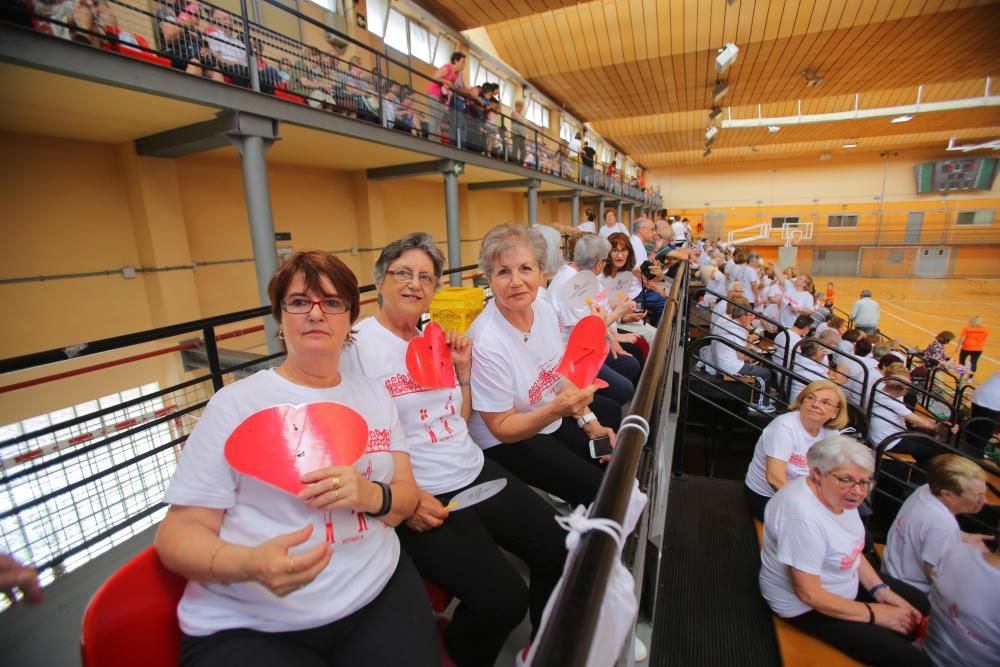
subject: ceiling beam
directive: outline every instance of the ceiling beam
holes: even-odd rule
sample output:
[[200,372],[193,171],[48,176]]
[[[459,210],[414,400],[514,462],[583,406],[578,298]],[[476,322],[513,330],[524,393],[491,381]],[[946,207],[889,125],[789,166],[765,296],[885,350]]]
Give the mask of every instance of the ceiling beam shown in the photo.
[[505,180],[471,183],[467,186],[469,191],[479,191],[518,188],[529,188],[531,187],[538,188],[541,182],[537,179],[530,179]]

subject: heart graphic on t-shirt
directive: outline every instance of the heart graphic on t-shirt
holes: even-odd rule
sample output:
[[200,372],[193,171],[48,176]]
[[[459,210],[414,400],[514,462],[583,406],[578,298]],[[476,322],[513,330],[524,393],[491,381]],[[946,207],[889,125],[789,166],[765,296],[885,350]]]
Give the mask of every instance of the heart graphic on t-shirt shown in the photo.
[[456,378],[450,349],[441,326],[433,321],[426,325],[422,336],[411,339],[408,345],[406,355],[406,365],[412,379],[421,386],[433,388],[450,388],[456,386]]
[[583,388],[595,383],[599,371],[604,362],[610,348],[606,340],[606,330],[604,320],[597,316],[591,315],[583,318],[576,324],[570,335],[566,350],[557,370],[579,388]]
[[365,450],[368,438],[368,424],[362,416],[347,406],[330,401],[300,405],[282,404],[256,412],[239,424],[226,441],[224,449],[225,458],[233,468],[244,474],[296,495],[305,486],[300,479],[302,475],[324,467],[354,464]]

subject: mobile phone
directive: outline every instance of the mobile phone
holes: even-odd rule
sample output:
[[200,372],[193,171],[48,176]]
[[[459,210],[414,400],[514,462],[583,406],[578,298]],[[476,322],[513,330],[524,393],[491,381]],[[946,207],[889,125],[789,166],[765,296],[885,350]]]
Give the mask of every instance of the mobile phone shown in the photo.
[[610,438],[605,436],[599,438],[590,440],[589,443],[590,454],[592,458],[597,459],[611,454],[612,450]]

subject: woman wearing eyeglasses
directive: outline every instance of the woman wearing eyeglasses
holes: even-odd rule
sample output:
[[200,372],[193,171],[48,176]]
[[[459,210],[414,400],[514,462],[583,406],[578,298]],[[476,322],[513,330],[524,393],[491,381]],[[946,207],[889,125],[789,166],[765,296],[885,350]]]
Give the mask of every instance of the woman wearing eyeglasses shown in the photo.
[[806,386],[789,407],[789,412],[776,417],[764,430],[758,440],[745,478],[744,495],[750,514],[759,520],[763,520],[765,506],[778,490],[790,482],[809,473],[806,456],[809,449],[815,443],[837,434],[848,422],[847,402],[840,387],[828,380],[817,380]]
[[[441,665],[433,618],[417,571],[402,551],[393,527],[412,515],[419,499],[409,460],[407,441],[395,407],[382,385],[357,374],[339,372],[339,358],[360,310],[357,279],[341,261],[325,251],[293,254],[271,279],[268,292],[287,355],[278,368],[264,370],[224,387],[210,400],[187,441],[165,499],[171,506],[157,533],[156,547],[165,566],[190,580],[177,610],[182,632],[181,666],[211,666],[228,663],[249,667],[279,664],[322,666],[373,664]],[[276,406],[301,406],[330,402],[351,408],[367,422],[366,450],[353,465],[323,467],[300,476],[305,488],[295,495],[230,466],[223,450],[231,434],[251,415]],[[285,423],[302,430],[298,444],[317,426],[296,416]]]
[[846,436],[837,435],[818,442],[807,451],[808,474],[782,487],[768,504],[765,512],[759,583],[762,595],[774,612],[802,631],[815,636],[864,665],[931,667],[931,661],[907,639],[930,609],[925,596],[915,588],[886,576],[880,576],[863,555],[865,530],[857,509],[873,486],[874,454],[869,448]]
[[940,558],[955,544],[964,541],[985,550],[984,540],[991,539],[986,535],[964,533],[955,518],[957,514],[974,514],[982,510],[986,499],[986,481],[984,471],[973,461],[958,455],[944,454],[932,459],[927,470],[928,483],[909,496],[903,504],[889,531],[882,568],[884,572],[927,593],[931,587],[932,574]]
[[[565,533],[556,523],[554,509],[519,479],[487,457],[471,438],[466,424],[471,412],[472,345],[469,339],[449,330],[447,335],[457,386],[438,388],[422,386],[412,378],[406,362],[410,341],[420,336],[416,323],[428,311],[446,260],[429,233],[413,233],[386,245],[376,262],[373,277],[379,294],[380,311],[357,324],[355,339],[342,356],[341,369],[354,370],[383,384],[398,409],[419,490],[417,510],[396,530],[403,547],[423,577],[460,600],[443,635],[448,655],[457,665],[493,665],[507,637],[523,619],[528,608],[533,628],[538,628],[544,606],[563,569],[566,554]],[[465,489],[500,478],[507,484],[497,495],[453,514],[447,509],[453,496]],[[498,546],[523,559],[530,572],[530,589],[522,577]]]

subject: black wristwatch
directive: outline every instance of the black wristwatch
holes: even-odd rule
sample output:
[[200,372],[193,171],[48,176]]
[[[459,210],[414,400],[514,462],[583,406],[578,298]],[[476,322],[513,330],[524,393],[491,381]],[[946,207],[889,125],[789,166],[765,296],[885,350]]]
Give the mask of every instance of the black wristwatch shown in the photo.
[[386,515],[391,511],[392,503],[392,494],[390,485],[385,483],[376,481],[374,483],[380,487],[383,493],[382,504],[380,508],[376,513],[367,513],[373,517],[381,517]]

